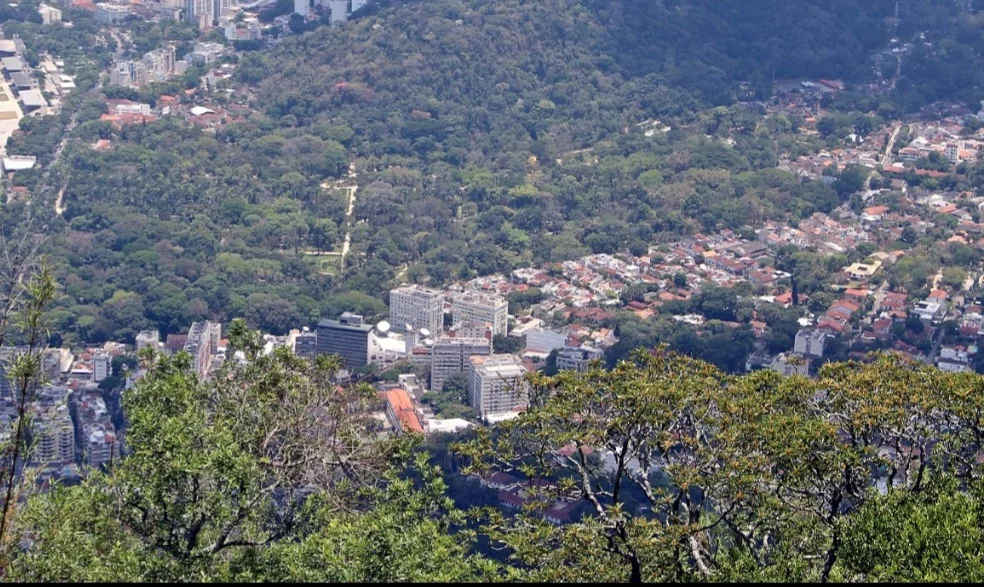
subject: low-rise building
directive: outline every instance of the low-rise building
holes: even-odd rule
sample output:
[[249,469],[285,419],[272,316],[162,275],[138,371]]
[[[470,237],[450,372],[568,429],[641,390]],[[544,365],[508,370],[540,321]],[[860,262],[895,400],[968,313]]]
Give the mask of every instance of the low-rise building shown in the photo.
[[803,355],[818,357],[822,357],[825,349],[826,341],[828,335],[823,331],[816,329],[802,329],[797,332],[794,342],[794,352]]
[[572,347],[568,346],[559,350],[556,357],[556,366],[559,371],[570,370],[582,372],[586,370],[592,361],[602,359],[604,355],[603,351],[590,347]]

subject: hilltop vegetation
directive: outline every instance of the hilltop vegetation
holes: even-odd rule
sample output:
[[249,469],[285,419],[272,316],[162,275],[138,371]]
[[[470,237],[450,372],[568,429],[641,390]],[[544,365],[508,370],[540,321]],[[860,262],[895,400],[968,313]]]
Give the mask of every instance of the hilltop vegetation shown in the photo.
[[[613,369],[534,377],[531,407],[523,416],[452,446],[457,460],[475,472],[511,471],[536,495],[516,516],[481,508],[463,512],[445,494],[448,485],[411,439],[373,439],[372,388],[335,388],[324,383],[339,364],[324,358],[312,365],[283,349],[258,357],[262,342],[237,321],[230,331],[231,344],[251,361],[247,366],[228,362],[215,382],[200,384],[188,370],[187,358],[142,357],[157,364],[124,398],[130,454],[102,474],[91,474],[82,484],[39,495],[9,513],[0,559],[5,578],[35,581],[584,581],[817,581],[980,580],[984,572],[980,446],[981,375],[947,373],[884,356],[869,365],[853,363],[824,367],[816,381],[764,371],[740,377],[729,376],[700,361],[642,351]],[[544,508],[564,497],[585,502],[584,514],[559,527],[542,519]]]

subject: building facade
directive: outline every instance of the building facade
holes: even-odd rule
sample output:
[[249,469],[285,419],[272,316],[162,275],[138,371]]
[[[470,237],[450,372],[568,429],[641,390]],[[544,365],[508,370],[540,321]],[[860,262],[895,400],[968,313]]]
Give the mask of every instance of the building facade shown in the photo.
[[99,383],[111,375],[111,357],[107,354],[98,354],[93,357],[93,382]]
[[131,12],[129,4],[121,4],[102,2],[95,5],[96,9],[95,16],[97,21],[106,24],[117,24],[129,16]]
[[362,316],[346,312],[336,320],[322,320],[317,326],[317,354],[334,354],[340,356],[346,369],[354,369],[368,364],[369,350],[369,337],[373,327],[365,324]]
[[604,354],[601,350],[583,346],[581,347],[565,347],[559,350],[556,359],[556,366],[559,371],[569,370],[581,372],[586,370],[591,361],[603,358]]
[[794,342],[794,351],[799,354],[817,357],[823,356],[827,335],[822,331],[818,329],[802,329],[797,332]]
[[217,353],[221,330],[221,324],[214,322],[194,322],[189,331],[183,350],[192,356],[192,368],[202,380],[208,375],[213,356]]
[[468,395],[470,404],[483,419],[492,414],[502,414],[527,407],[529,399],[529,386],[525,378],[527,372],[521,361],[516,356],[500,354],[487,356],[472,356],[469,360],[468,385]]
[[474,356],[489,356],[492,352],[490,340],[483,338],[460,338],[440,337],[431,349],[431,390],[441,391],[448,378],[458,373],[464,373],[468,367],[469,359]]
[[474,292],[465,292],[453,295],[452,308],[453,324],[469,321],[488,322],[492,324],[493,330],[493,335],[506,335],[508,330],[508,302],[503,298],[493,294],[486,294]]
[[397,288],[390,291],[390,322],[395,330],[401,331],[408,324],[418,332],[425,328],[430,331],[431,336],[436,336],[443,330],[444,298],[442,291],[422,287],[418,285],[410,285]]

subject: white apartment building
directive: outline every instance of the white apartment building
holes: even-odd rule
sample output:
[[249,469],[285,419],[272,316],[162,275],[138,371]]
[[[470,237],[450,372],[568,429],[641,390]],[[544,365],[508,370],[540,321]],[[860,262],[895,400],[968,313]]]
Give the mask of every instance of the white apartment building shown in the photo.
[[469,359],[468,395],[470,404],[482,418],[497,414],[502,414],[527,407],[529,400],[529,385],[525,378],[527,372],[519,358],[513,355],[500,354],[487,356],[474,356]]
[[117,115],[134,115],[138,114],[143,115],[147,115],[151,114],[151,108],[149,104],[143,103],[120,103],[115,106],[114,113]]
[[827,335],[823,331],[816,329],[802,329],[797,332],[794,343],[794,351],[799,354],[817,357],[823,356]]
[[436,336],[443,330],[443,312],[444,297],[442,291],[422,287],[418,285],[409,285],[390,290],[390,322],[394,329],[403,330],[408,323],[419,333],[422,328],[430,331],[431,336]]
[[483,338],[460,338],[440,337],[431,349],[431,390],[438,391],[442,390],[445,381],[454,374],[465,372],[468,367],[470,358],[474,356],[490,356],[492,351],[490,340]]
[[62,21],[62,12],[58,9],[43,3],[38,6],[38,11],[44,24],[52,24]]
[[99,383],[111,375],[111,357],[107,354],[98,354],[93,357],[93,382]]
[[123,20],[130,15],[130,8],[129,4],[120,4],[105,2],[95,4],[96,8],[95,16],[97,21],[106,24],[115,24]]
[[498,295],[473,292],[465,292],[453,295],[452,309],[453,324],[469,321],[488,322],[493,325],[493,335],[506,335],[508,330],[508,304],[506,300]]
[[558,371],[571,370],[581,372],[586,370],[590,362],[596,359],[602,359],[604,355],[603,351],[594,348],[581,346],[583,347],[564,347],[558,351],[556,359],[556,366]]
[[310,4],[310,0],[294,0],[294,12],[302,16],[303,17],[307,17],[310,12],[311,7]]

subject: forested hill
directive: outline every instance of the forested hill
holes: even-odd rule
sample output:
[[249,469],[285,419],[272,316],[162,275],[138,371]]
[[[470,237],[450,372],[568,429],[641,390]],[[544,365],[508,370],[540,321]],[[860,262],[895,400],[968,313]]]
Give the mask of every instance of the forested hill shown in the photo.
[[[380,2],[371,14],[340,29],[322,28],[311,34],[288,39],[274,51],[243,59],[241,79],[260,84],[263,100],[273,117],[292,116],[302,125],[321,117],[341,115],[375,141],[391,137],[443,136],[464,126],[473,135],[496,130],[483,148],[501,148],[517,137],[511,133],[503,136],[497,125],[523,126],[534,141],[546,132],[587,141],[605,130],[645,117],[663,116],[694,107],[694,99],[710,106],[732,102],[739,82],[750,81],[763,96],[772,77],[812,76],[857,79],[865,76],[868,51],[886,45],[890,33],[885,17],[892,15],[894,1],[812,0],[751,0],[747,1],[559,0],[528,1],[431,0],[401,3]],[[427,112],[434,117],[426,122],[409,119],[412,111]]]

